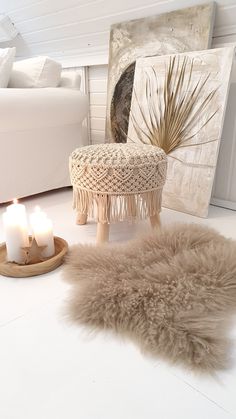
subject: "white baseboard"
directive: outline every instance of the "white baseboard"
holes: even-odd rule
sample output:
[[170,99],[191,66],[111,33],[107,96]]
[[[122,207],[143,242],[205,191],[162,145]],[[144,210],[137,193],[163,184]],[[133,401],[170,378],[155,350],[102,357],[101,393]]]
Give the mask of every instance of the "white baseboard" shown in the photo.
[[211,200],[211,204],[217,206],[229,209],[234,210],[236,211],[236,202],[220,199],[216,198],[212,198]]

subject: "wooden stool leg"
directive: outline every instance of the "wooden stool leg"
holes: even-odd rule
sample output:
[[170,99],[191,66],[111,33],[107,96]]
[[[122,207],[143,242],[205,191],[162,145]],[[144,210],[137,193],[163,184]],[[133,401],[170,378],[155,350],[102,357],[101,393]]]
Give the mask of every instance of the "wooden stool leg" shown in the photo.
[[76,224],[81,225],[83,225],[87,223],[87,213],[80,213],[78,212],[76,216]]
[[97,244],[107,242],[109,239],[109,225],[108,223],[104,223],[98,222],[97,225],[97,233],[96,240]]
[[109,222],[108,222],[110,218],[110,199],[108,195],[104,195],[102,199],[98,199],[97,204],[98,202],[98,209],[97,207],[98,213],[98,220],[105,221],[107,222],[102,222],[98,221],[97,226],[97,233],[96,240],[97,244],[107,242],[109,239]]
[[152,216],[150,216],[150,222],[153,229],[159,229],[161,226],[160,214],[156,214]]

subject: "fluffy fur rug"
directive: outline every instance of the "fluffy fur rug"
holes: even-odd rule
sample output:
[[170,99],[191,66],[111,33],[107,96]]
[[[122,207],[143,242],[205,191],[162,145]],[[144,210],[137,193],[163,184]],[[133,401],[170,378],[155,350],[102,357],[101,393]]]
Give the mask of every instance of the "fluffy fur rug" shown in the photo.
[[129,337],[136,341],[144,351],[176,363],[182,363],[191,368],[212,372],[227,367],[228,343],[228,325],[233,313],[236,309],[236,243],[221,236],[213,230],[193,224],[166,227],[160,232],[122,244],[108,244],[97,247],[90,245],[78,245],[71,248],[65,267],[65,279],[73,284],[67,310],[71,319],[80,324],[87,325],[94,329],[112,330]]

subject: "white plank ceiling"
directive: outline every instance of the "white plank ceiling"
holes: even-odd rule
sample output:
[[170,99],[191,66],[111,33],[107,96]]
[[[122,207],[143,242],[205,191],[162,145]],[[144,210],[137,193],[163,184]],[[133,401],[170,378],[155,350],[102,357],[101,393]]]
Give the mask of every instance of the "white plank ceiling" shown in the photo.
[[[110,25],[117,22],[165,12],[205,2],[201,0],[155,0],[39,0],[0,0],[1,13],[9,15],[19,32],[18,38],[10,44],[17,46],[17,57],[22,58],[37,55],[47,54],[57,58],[67,65],[79,65],[102,64],[107,63]],[[236,0],[217,0],[216,21],[213,35],[215,39],[236,33]]]

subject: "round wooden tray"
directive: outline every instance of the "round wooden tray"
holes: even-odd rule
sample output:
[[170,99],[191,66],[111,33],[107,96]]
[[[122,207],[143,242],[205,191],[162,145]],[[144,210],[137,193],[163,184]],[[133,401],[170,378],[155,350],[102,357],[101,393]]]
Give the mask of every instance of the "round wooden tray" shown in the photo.
[[54,238],[55,248],[55,255],[52,257],[42,262],[33,264],[23,265],[19,265],[13,262],[6,262],[6,244],[4,243],[0,244],[0,274],[5,276],[14,277],[26,277],[40,275],[51,271],[55,269],[63,263],[63,259],[68,250],[68,243],[63,239],[59,237],[55,236]]

